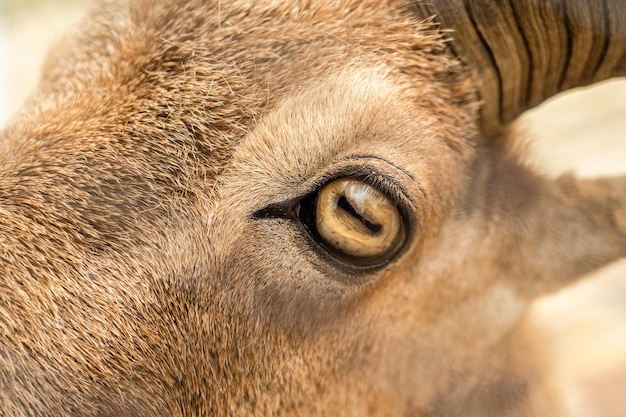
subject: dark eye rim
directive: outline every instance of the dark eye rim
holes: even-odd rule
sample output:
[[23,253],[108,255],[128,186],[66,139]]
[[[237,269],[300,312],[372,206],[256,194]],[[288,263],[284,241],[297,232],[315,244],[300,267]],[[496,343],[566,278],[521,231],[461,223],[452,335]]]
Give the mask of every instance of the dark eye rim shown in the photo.
[[[350,274],[367,274],[374,273],[400,258],[411,247],[415,244],[420,233],[425,195],[416,179],[404,170],[384,159],[367,155],[362,156],[354,155],[339,161],[324,172],[300,187],[300,191],[285,199],[266,206],[250,214],[250,220],[275,219],[287,220],[299,230],[307,246],[318,254],[323,261],[332,267]],[[301,218],[304,209],[316,200],[319,190],[340,178],[350,178],[359,180],[379,190],[395,204],[401,216],[404,235],[404,241],[389,259],[374,263],[353,262],[336,256],[322,244],[323,238],[316,234],[314,227],[307,227]],[[397,177],[403,177],[415,184],[416,192],[413,196]]]
[[[295,203],[294,208],[295,215],[304,229],[317,246],[343,266],[364,270],[378,269],[388,264],[401,254],[411,236],[408,217],[406,213],[406,208],[397,203],[396,199],[389,195],[388,191],[368,181],[367,177],[353,176],[340,176],[326,181],[314,191],[308,194]],[[331,246],[319,233],[316,226],[316,210],[318,197],[323,188],[333,182],[344,178],[362,181],[366,184],[379,190],[397,206],[400,216],[401,226],[403,233],[403,241],[390,251],[379,256],[375,257],[359,257],[343,253],[339,250]]]

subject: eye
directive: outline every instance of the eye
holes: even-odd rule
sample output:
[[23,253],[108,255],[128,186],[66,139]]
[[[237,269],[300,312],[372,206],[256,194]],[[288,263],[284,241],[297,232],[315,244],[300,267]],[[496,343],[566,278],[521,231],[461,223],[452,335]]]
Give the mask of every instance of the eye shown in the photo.
[[371,267],[381,265],[390,260],[398,253],[404,243],[406,234],[403,220],[400,212],[394,203],[383,192],[360,180],[352,178],[341,178],[325,185],[314,196],[301,202],[302,220],[315,238],[326,250],[339,259],[355,265]]

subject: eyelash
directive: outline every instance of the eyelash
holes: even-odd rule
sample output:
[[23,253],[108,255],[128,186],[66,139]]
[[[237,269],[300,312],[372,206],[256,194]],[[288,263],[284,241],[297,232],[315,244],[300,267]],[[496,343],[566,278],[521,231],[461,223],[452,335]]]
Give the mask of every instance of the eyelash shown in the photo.
[[386,175],[376,170],[369,168],[367,173],[359,167],[344,167],[344,169],[337,169],[330,173],[321,176],[314,180],[301,192],[299,196],[288,200],[269,205],[253,213],[251,219],[274,218],[280,218],[292,220],[300,220],[296,212],[297,206],[307,199],[315,198],[321,189],[330,183],[342,177],[349,177],[358,179],[379,190],[389,198],[393,203],[397,205],[401,213],[409,222],[413,222],[415,218],[412,201],[407,197],[408,194],[404,188],[391,179]]
[[413,220],[414,205],[408,196],[408,192],[390,176],[378,170],[368,167],[366,172],[360,167],[345,167],[348,169],[342,169],[334,171],[331,175],[324,176],[311,187],[311,191],[300,199],[306,198],[310,194],[318,193],[323,187],[338,179],[344,177],[354,178],[362,181],[374,188],[379,190],[397,206],[402,215]]

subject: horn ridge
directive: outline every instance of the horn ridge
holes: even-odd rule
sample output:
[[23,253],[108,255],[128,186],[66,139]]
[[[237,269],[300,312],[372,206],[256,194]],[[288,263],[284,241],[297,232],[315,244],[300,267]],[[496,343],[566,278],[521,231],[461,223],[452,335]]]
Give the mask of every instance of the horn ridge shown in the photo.
[[616,77],[626,75],[626,0],[435,0],[427,3],[417,0],[413,4],[413,12],[422,18],[433,17],[443,30],[453,29],[450,50],[471,70],[482,100],[481,123],[483,132],[488,136],[496,136],[523,112],[562,91]]

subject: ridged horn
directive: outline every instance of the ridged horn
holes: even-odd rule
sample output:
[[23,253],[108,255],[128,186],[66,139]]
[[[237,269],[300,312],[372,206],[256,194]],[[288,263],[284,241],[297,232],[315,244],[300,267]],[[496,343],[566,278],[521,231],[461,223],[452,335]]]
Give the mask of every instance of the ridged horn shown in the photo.
[[483,102],[481,120],[483,132],[489,136],[497,136],[504,127],[526,110],[535,106],[561,91],[598,82],[610,78],[626,75],[626,0],[417,0],[415,4],[416,12],[420,18],[434,17],[443,30],[451,29],[451,49],[474,73]]

